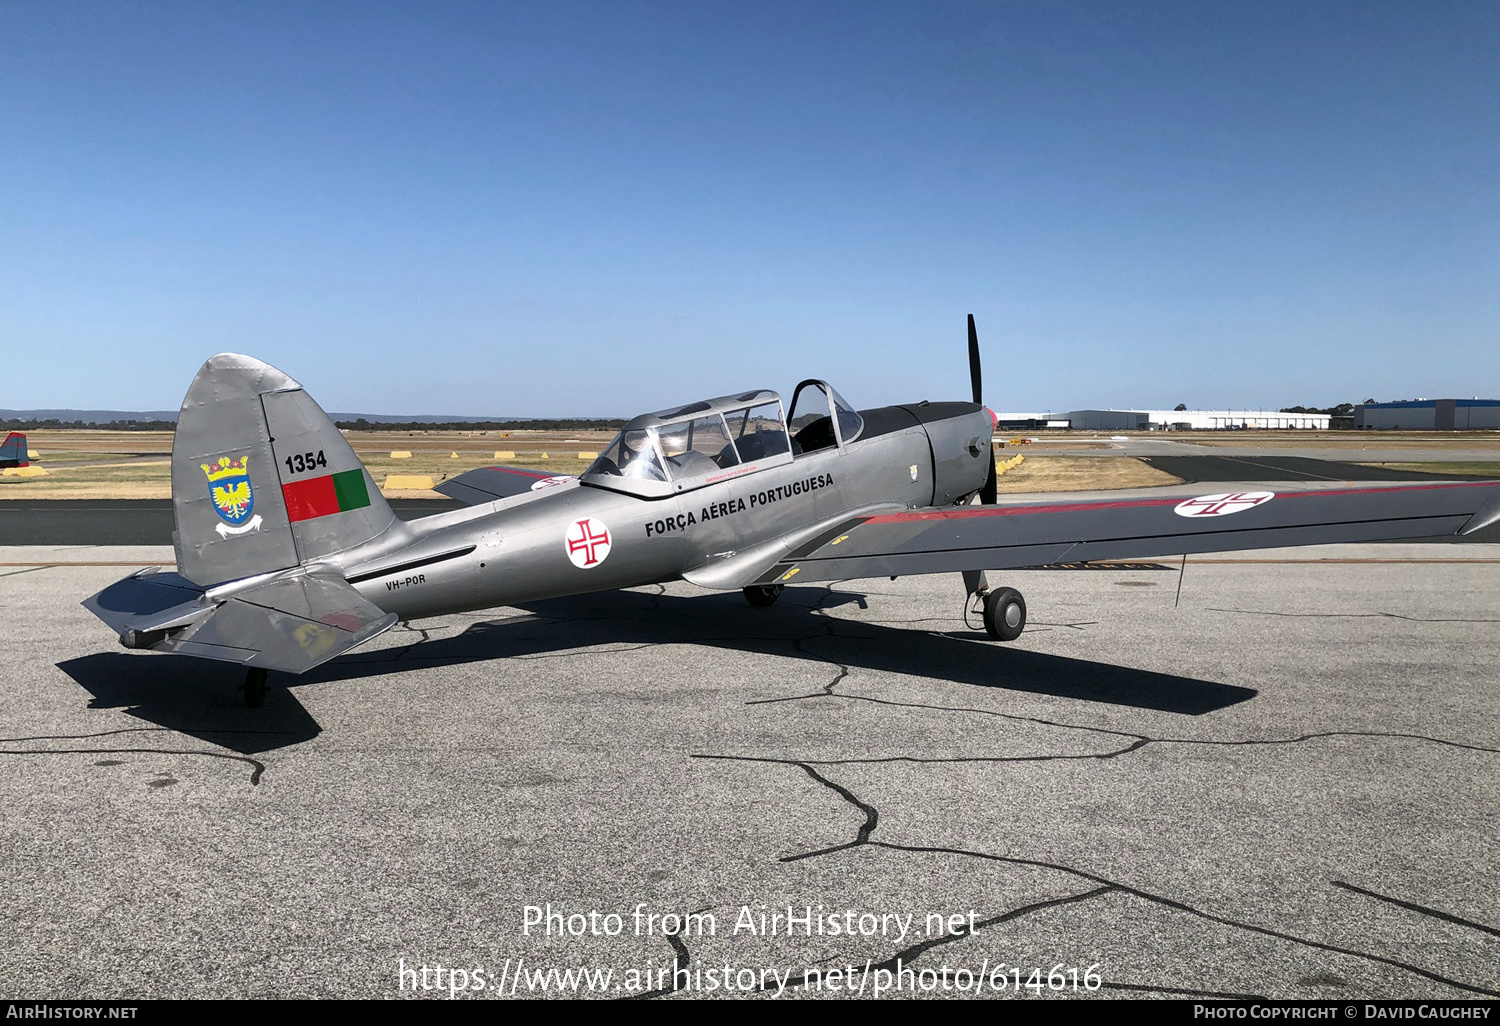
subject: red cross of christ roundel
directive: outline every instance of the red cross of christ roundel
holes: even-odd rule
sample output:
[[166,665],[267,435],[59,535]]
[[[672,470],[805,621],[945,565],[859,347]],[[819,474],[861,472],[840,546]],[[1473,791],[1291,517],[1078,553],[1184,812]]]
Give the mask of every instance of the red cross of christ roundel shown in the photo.
[[1173,511],[1179,515],[1186,517],[1214,517],[1240,512],[1268,501],[1274,497],[1275,493],[1268,491],[1242,491],[1231,493],[1223,493],[1192,498],[1179,503]]
[[607,527],[601,520],[594,518],[583,518],[573,523],[568,529],[565,536],[565,546],[568,557],[575,566],[586,569],[596,566],[606,558],[611,548],[611,536]]

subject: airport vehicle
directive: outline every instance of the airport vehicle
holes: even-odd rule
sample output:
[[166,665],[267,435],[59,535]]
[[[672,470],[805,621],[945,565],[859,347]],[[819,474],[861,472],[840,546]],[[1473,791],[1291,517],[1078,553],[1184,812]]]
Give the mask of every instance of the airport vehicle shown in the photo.
[[992,638],[1013,641],[1027,624],[1025,598],[1012,587],[991,588],[984,572],[1064,562],[1464,533],[1500,519],[1500,482],[1447,482],[1349,487],[1324,482],[1199,494],[1203,487],[997,498],[993,413],[982,404],[978,346],[972,316],[968,322],[972,402],[926,402],[858,411],[821,379],[799,383],[787,411],[776,391],[750,390],[635,417],[580,476],[563,477],[503,466],[470,471],[443,486],[470,506],[406,522],[398,520],[341,433],[295,380],[254,358],[226,353],[208,359],[186,393],[171,455],[176,572],[151,567],[84,600],[128,648],[180,653],[245,665],[248,704],[261,704],[269,670],[302,673],[409,619],[679,579],[710,589],[741,589],[752,606],[769,606],[788,583],[958,571]]
[[25,467],[30,465],[30,459],[26,434],[19,432],[10,432],[0,445],[0,468]]

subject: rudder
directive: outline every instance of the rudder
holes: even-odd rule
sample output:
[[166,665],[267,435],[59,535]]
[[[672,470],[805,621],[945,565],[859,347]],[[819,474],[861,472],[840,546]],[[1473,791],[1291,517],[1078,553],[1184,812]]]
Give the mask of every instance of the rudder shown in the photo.
[[172,489],[175,524],[174,538],[179,574],[203,586],[303,565],[376,539],[399,523],[348,442],[298,382],[266,363],[238,354],[219,354],[206,361],[190,386],[179,415],[172,456]]

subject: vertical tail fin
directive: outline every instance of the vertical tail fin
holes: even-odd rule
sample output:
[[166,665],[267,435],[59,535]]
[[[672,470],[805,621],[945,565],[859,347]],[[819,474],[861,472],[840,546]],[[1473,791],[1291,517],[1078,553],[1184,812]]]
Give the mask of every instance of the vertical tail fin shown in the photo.
[[261,361],[235,354],[220,354],[209,359],[194,378],[179,414],[172,456],[172,488],[175,524],[174,538],[179,572],[190,581],[204,585],[303,565],[368,542],[391,530],[399,522],[344,437],[296,381]]
[[24,467],[29,465],[29,455],[26,434],[18,432],[10,432],[0,445],[0,467]]

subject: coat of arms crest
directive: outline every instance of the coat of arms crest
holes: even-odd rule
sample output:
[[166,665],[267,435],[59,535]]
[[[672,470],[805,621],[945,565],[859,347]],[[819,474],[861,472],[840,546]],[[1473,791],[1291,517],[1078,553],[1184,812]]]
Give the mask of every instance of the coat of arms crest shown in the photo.
[[214,507],[220,518],[236,528],[250,518],[254,505],[254,496],[248,473],[248,455],[234,459],[221,455],[215,463],[199,464],[207,478]]

